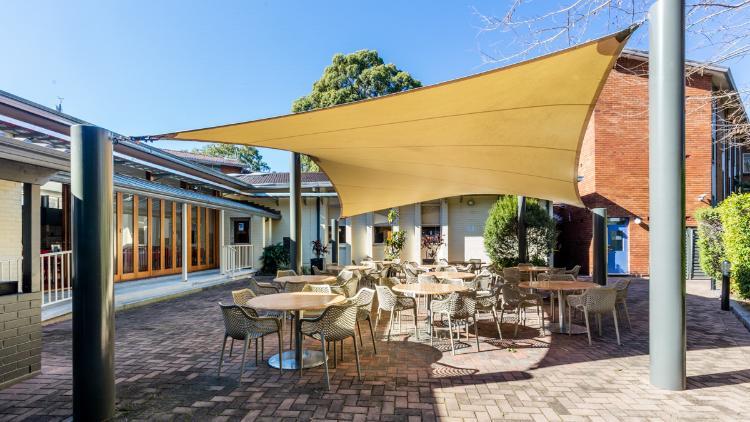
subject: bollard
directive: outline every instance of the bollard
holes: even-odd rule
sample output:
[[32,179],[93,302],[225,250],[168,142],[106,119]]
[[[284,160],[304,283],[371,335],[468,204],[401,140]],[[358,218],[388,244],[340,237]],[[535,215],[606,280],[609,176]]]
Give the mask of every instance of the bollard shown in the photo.
[[721,266],[722,274],[721,299],[721,310],[728,311],[730,310],[729,300],[730,296],[730,282],[731,262],[724,260]]

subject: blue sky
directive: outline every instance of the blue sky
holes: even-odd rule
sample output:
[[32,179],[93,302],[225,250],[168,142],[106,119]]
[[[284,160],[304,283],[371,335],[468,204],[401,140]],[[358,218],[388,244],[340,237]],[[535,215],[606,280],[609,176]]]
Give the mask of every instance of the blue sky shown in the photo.
[[[288,113],[293,100],[307,93],[335,53],[346,53],[366,48],[377,50],[386,61],[394,63],[427,85],[485,70],[478,48],[503,37],[495,34],[478,37],[479,22],[473,7],[485,13],[502,13],[508,5],[506,1],[459,0],[447,2],[423,1],[394,2],[292,1],[193,2],[183,1],[57,1],[7,0],[3,2],[4,65],[0,67],[0,89],[51,107],[62,97],[64,112],[126,135],[154,134],[266,117]],[[282,171],[288,169],[288,152],[262,150],[273,170]],[[156,143],[162,147],[188,149],[197,145],[180,142]]]

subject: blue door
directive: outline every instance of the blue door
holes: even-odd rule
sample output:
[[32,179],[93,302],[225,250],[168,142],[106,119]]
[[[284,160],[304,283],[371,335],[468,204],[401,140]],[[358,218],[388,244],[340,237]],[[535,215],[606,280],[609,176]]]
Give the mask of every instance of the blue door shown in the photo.
[[608,274],[629,274],[628,253],[628,228],[629,218],[608,218]]

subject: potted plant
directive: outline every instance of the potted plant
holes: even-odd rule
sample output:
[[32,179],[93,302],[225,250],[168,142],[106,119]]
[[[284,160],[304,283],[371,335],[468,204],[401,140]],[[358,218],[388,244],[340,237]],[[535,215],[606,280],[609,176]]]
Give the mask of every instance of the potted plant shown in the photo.
[[[385,241],[385,259],[392,260],[398,259],[405,245],[406,239],[406,232],[402,230],[394,230]],[[399,218],[399,210],[395,208],[390,210],[387,217],[389,224],[393,225]]]
[[423,259],[423,263],[427,264],[431,264],[435,262],[435,259],[440,248],[444,243],[443,238],[441,234],[436,234],[432,235],[423,235],[421,239],[421,247],[425,251],[427,258]]
[[327,254],[328,250],[328,244],[323,244],[320,240],[315,240],[311,242],[312,250],[316,257],[311,259],[311,267],[314,266],[321,270],[325,269],[324,268],[324,261],[323,257]]

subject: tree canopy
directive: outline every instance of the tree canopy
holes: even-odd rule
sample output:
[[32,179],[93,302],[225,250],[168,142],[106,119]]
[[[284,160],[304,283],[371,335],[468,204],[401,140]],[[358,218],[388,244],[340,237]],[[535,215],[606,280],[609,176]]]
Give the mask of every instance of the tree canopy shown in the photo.
[[[356,52],[344,55],[339,53],[334,56],[330,65],[326,67],[321,78],[314,83],[311,93],[294,101],[291,112],[299,112],[308,111],[399,92],[422,86],[420,81],[413,78],[409,73],[399,69],[392,63],[386,64],[375,50],[361,50]],[[302,155],[302,170],[307,172],[319,171],[317,164],[309,157]]]
[[192,152],[212,156],[237,159],[249,169],[254,172],[260,172],[269,171],[270,167],[264,160],[257,148],[250,146],[218,143],[216,144],[210,144],[203,147],[194,149]]

